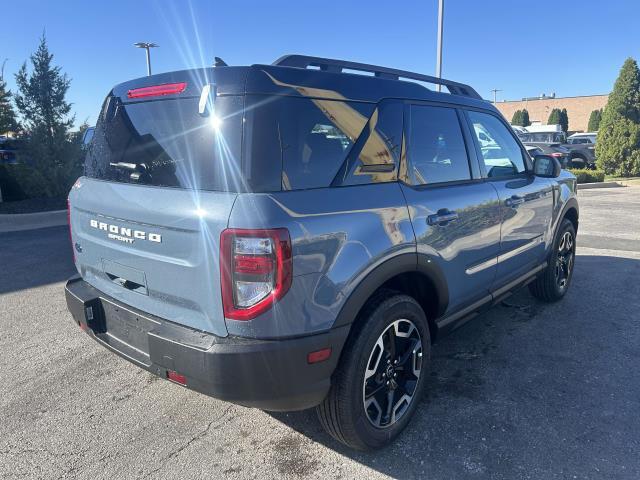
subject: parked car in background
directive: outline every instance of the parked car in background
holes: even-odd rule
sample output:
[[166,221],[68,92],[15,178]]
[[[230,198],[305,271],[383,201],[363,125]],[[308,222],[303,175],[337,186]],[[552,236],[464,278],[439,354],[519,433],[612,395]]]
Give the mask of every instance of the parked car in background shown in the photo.
[[583,133],[576,133],[568,137],[567,142],[570,145],[586,144],[590,144],[595,145],[597,137],[597,132],[587,132]]
[[5,138],[0,140],[0,164],[14,164],[18,163],[17,154],[17,149],[14,143],[9,139]]
[[595,146],[597,133],[593,132],[589,132],[585,133],[579,133],[571,135],[564,146],[570,150],[570,156],[569,163],[575,168],[582,168],[593,169],[596,167]]
[[555,158],[559,161],[563,168],[571,167],[570,160],[571,150],[562,144],[565,142],[566,138],[563,132],[528,132],[520,135],[520,139],[526,147],[533,147],[542,151],[542,154],[549,155]]
[[519,138],[522,134],[527,133],[527,129],[524,127],[516,125],[511,125],[511,127],[518,136]]
[[525,149],[532,159],[534,159],[536,155],[545,155],[544,151],[540,148],[536,146],[532,145],[525,145]]
[[93,138],[95,131],[95,126],[91,126],[86,129],[83,136],[82,141],[82,149],[84,150],[88,149],[89,146]]

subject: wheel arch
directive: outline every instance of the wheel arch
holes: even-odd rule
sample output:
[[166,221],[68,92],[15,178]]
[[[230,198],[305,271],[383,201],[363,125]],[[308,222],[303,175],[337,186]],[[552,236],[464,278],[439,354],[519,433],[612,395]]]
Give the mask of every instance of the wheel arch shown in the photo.
[[565,218],[569,219],[573,224],[577,234],[578,229],[579,219],[579,207],[576,198],[572,197],[567,200],[567,201],[563,208],[561,215],[558,217],[559,219],[555,228],[554,234],[554,238],[562,222]]
[[398,255],[377,267],[365,277],[349,296],[338,315],[333,328],[356,323],[359,319],[359,314],[369,301],[381,290],[385,289],[394,290],[412,296],[421,306],[425,312],[429,325],[432,340],[436,338],[437,330],[435,320],[445,312],[449,301],[449,294],[445,276],[435,259],[431,256],[422,254],[411,253]]

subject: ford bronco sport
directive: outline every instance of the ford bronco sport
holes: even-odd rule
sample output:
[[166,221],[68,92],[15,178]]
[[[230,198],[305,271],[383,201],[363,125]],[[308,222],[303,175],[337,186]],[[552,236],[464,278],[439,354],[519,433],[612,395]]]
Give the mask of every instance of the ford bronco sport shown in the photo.
[[[316,407],[321,424],[338,440],[357,449],[377,448],[391,441],[409,422],[428,383],[430,345],[439,337],[526,284],[539,300],[554,301],[564,297],[572,278],[578,222],[575,178],[552,157],[541,155],[532,160],[501,114],[467,85],[404,71],[344,61],[289,55],[270,65],[222,66],[154,75],[118,85],[106,96],[86,158],[85,172],[69,193],[69,211],[74,260],[79,274],[66,284],[67,305],[77,325],[101,345],[154,374],[191,389],[228,401],[268,410],[296,410]],[[445,86],[449,94],[424,87],[424,82]],[[480,142],[477,131],[491,139]]]

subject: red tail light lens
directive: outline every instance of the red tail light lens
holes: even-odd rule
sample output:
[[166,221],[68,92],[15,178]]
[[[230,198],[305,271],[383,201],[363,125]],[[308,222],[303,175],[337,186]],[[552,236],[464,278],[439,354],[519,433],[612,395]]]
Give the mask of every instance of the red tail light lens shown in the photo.
[[174,83],[151,86],[129,90],[127,94],[128,98],[132,99],[149,97],[169,95],[182,93],[187,87],[187,82],[181,82],[179,83]]
[[250,230],[244,229],[227,229],[221,233],[220,254],[222,297],[225,318],[237,320],[251,320],[270,308],[275,302],[283,297],[291,286],[292,276],[292,261],[291,240],[287,229]]
[[562,153],[558,152],[554,152],[549,155],[556,158],[564,156],[563,155]]

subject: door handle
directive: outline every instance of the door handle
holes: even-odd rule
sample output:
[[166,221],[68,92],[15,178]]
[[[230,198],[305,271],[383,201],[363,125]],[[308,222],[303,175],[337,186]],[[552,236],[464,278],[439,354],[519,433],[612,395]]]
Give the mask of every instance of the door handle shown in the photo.
[[455,212],[453,212],[447,209],[441,209],[435,214],[427,216],[427,223],[432,226],[437,225],[443,226],[454,220],[458,219],[459,215]]
[[509,207],[515,207],[525,202],[525,201],[524,197],[513,195],[512,197],[508,198],[505,202],[505,204]]

